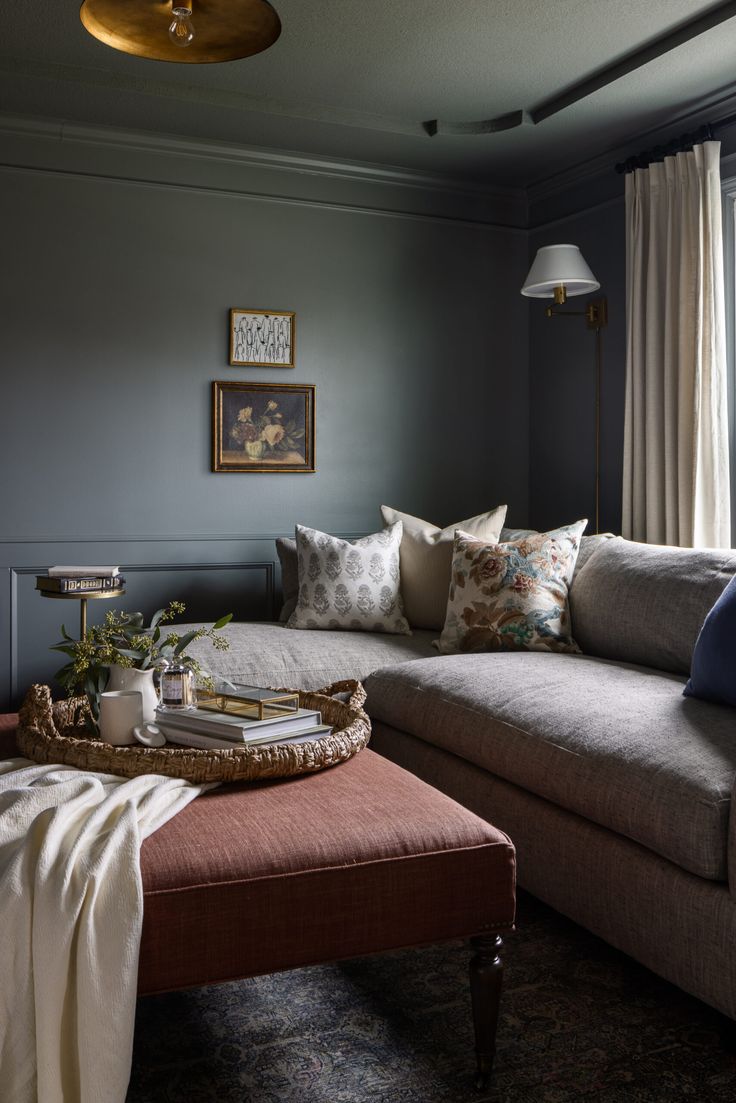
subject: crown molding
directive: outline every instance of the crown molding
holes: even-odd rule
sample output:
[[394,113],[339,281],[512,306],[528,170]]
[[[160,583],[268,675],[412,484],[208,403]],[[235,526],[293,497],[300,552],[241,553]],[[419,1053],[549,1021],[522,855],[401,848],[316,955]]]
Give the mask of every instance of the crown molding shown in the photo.
[[576,164],[556,174],[535,180],[527,185],[526,194],[530,207],[553,197],[573,187],[591,183],[605,174],[614,172],[615,165],[630,156],[638,149],[666,140],[669,134],[693,129],[706,122],[716,124],[736,111],[736,83],[716,94],[711,94],[690,104],[687,109],[668,119],[666,123],[652,127],[623,144],[610,148],[596,157]]
[[163,153],[168,155],[224,162],[237,165],[270,169],[305,175],[311,175],[451,194],[455,196],[503,202],[524,202],[524,188],[493,186],[463,178],[356,161],[317,157],[290,151],[279,151],[257,146],[242,146],[224,141],[75,123],[67,121],[0,113],[0,133],[93,145],[130,151]]

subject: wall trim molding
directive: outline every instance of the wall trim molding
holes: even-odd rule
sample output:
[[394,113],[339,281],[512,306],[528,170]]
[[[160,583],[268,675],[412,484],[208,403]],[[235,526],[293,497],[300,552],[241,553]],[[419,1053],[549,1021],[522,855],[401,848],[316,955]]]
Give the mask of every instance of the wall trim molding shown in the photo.
[[[336,203],[234,188],[220,188],[105,173],[81,172],[68,174],[83,177],[97,177],[140,184],[243,196],[269,201],[410,218],[518,231],[537,228],[544,223],[529,224],[528,207],[612,173],[616,164],[642,146],[666,140],[667,135],[691,129],[707,121],[715,123],[736,111],[736,91],[706,95],[663,124],[658,124],[592,158],[518,187],[489,184],[467,178],[368,163],[246,146],[215,140],[106,127],[0,112],[0,135],[43,139],[50,143],[104,147],[110,150],[161,154],[170,157],[262,169],[302,176],[311,176],[439,194],[462,199],[518,204],[521,221],[511,224],[403,211],[399,209]],[[30,165],[7,165],[23,171],[45,171]],[[45,169],[51,173],[65,170]]]
[[337,213],[355,214],[417,222],[445,225],[517,235],[527,233],[526,226],[480,219],[472,219],[449,215],[414,212],[388,207],[376,207],[350,202],[338,203],[333,200],[309,199],[279,194],[270,194],[244,188],[233,188],[204,184],[174,182],[158,179],[129,176],[111,172],[95,172],[76,169],[72,170],[28,165],[0,164],[0,172],[57,177],[63,177],[68,179],[101,181],[135,187],[171,190],[217,196],[224,198],[333,211]]
[[[121,568],[128,573],[145,572],[164,572],[168,573],[196,571],[246,570],[263,571],[267,603],[273,614],[275,607],[275,567],[273,561],[251,562],[200,563],[185,564],[153,563],[124,564]],[[19,679],[19,593],[18,584],[21,577],[42,573],[46,567],[30,566],[11,566],[9,570],[10,582],[8,672],[9,697],[11,701],[17,700],[20,694]]]
[[[136,535],[95,535],[75,536],[65,535],[55,536],[15,537],[8,539],[0,539],[0,547],[7,545],[37,545],[71,543],[76,544],[97,544],[114,543],[120,545],[126,545],[140,543],[215,542],[270,541],[279,538],[294,538],[294,529],[270,532],[242,534],[238,533],[188,533]],[[356,539],[366,535],[367,529],[336,533],[342,539]],[[21,568],[22,573],[28,573],[26,568]],[[42,567],[35,571],[47,569]]]
[[18,657],[19,646],[18,639],[18,626],[19,622],[18,613],[19,600],[18,589],[18,580],[20,576],[20,569],[10,568],[9,573],[10,590],[9,601],[8,632],[8,669],[7,692],[8,701],[13,702],[18,698],[19,692]]
[[80,124],[31,116],[18,116],[0,112],[0,134],[13,134],[52,139],[60,143],[73,142],[136,151],[163,153],[176,156],[226,162],[309,175],[332,177],[468,196],[507,200],[522,196],[524,189],[497,185],[489,185],[467,178],[348,160],[344,161],[267,149],[263,147],[239,146],[229,142],[166,134],[158,134],[108,127]]
[[[179,564],[163,563],[128,563],[120,565],[120,570],[131,573],[140,572],[173,572],[182,571],[252,569],[264,570],[273,585],[274,565],[273,560],[259,562],[255,561],[243,562],[209,563],[183,563]],[[18,578],[22,576],[42,574],[46,567],[31,566],[13,566],[9,568],[13,577]]]
[[669,119],[666,124],[656,125],[595,157],[578,163],[548,177],[540,178],[527,186],[526,193],[530,204],[541,202],[569,189],[592,181],[605,174],[614,172],[616,164],[624,160],[637,149],[666,141],[668,135],[694,129],[706,122],[715,123],[736,111],[736,91],[730,91],[726,94],[709,95],[697,101],[687,109]]

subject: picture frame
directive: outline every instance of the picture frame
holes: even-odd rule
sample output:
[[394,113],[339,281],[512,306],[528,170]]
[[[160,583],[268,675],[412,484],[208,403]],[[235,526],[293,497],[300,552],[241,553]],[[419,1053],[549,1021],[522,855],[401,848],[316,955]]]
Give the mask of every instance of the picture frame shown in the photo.
[[315,469],[315,386],[310,384],[282,384],[212,381],[212,468],[213,472],[246,473],[314,473]]
[[295,367],[295,312],[231,308],[230,313],[230,366],[241,366],[289,368]]

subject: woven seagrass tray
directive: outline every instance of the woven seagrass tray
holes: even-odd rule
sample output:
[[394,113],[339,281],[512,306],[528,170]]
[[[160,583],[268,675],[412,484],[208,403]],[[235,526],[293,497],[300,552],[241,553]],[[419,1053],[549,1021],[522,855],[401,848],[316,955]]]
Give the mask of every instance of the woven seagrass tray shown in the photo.
[[[285,777],[317,771],[347,760],[366,746],[370,737],[370,719],[362,708],[366,695],[362,683],[350,680],[335,683],[318,691],[299,691],[299,707],[321,710],[323,722],[333,726],[333,733],[318,739],[301,743],[280,743],[211,750],[169,746],[150,748],[139,744],[115,747],[89,735],[83,723],[88,709],[86,698],[73,698],[53,703],[48,686],[36,685],[31,687],[20,710],[16,742],[22,754],[41,764],[60,764],[128,777],[151,773],[183,778],[197,783],[254,780]],[[335,700],[334,694],[348,695],[348,701]]]

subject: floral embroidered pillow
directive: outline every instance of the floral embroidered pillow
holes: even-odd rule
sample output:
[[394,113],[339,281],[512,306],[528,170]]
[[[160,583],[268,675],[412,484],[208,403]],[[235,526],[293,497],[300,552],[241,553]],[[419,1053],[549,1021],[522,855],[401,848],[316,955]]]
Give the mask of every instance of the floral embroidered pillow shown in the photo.
[[460,531],[455,534],[452,574],[445,624],[438,645],[442,653],[512,650],[580,652],[571,635],[568,592],[586,520],[546,533],[534,533],[512,542],[488,544]]
[[400,567],[399,552],[403,526],[400,521],[377,533],[350,542],[313,529],[296,525],[299,588],[297,604],[287,623],[287,628],[371,631],[410,635],[411,630],[404,615],[400,592]]

